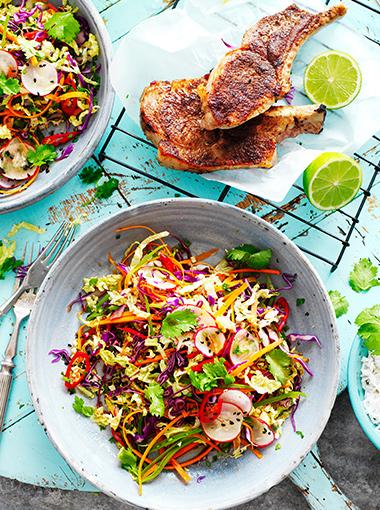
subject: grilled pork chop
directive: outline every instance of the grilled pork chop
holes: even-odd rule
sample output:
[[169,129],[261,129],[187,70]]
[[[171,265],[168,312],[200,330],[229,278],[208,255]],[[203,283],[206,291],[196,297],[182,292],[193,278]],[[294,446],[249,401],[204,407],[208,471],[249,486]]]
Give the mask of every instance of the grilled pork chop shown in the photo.
[[207,130],[202,127],[203,115],[201,101],[197,91],[199,86],[206,83],[206,78],[185,80],[154,82],[144,90],[141,100],[141,124],[146,135],[158,148],[158,161],[165,166],[181,170],[187,170],[197,173],[204,173],[224,169],[259,167],[271,168],[276,160],[276,144],[285,138],[296,136],[301,133],[319,133],[322,129],[325,116],[325,107],[313,105],[301,106],[274,106],[263,114],[236,128],[229,130]]
[[324,12],[314,14],[299,8],[294,3],[281,12],[263,18],[245,33],[241,47],[228,52],[214,69],[211,74],[206,86],[201,86],[199,92],[202,98],[203,109],[205,114],[203,124],[206,129],[229,128],[237,126],[267,110],[277,99],[282,98],[291,88],[290,73],[292,64],[301,45],[314,33],[320,28],[345,14],[347,8],[342,4],[337,5]]

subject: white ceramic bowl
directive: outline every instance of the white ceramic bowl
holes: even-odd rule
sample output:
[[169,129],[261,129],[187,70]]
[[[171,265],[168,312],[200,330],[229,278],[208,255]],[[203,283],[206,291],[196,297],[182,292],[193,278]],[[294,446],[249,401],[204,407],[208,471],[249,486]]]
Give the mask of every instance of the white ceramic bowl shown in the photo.
[[[44,172],[40,174],[36,180],[29,188],[18,194],[7,196],[0,196],[0,214],[8,212],[25,207],[47,196],[59,188],[79,171],[91,156],[98,144],[107,126],[112,110],[114,94],[109,77],[109,69],[111,57],[111,42],[103,20],[91,0],[72,0],[71,4],[79,7],[79,12],[89,23],[91,32],[95,34],[100,46],[100,55],[97,60],[101,67],[99,72],[101,80],[100,88],[96,97],[101,108],[92,117],[88,127],[75,143],[74,150],[68,158],[50,165],[48,173]],[[52,0],[51,4],[58,4],[58,0]]]
[[[170,199],[150,202],[124,210],[91,229],[65,252],[55,264],[41,288],[29,324],[27,351],[27,375],[33,399],[39,418],[44,425],[51,440],[70,465],[79,473],[104,492],[123,501],[145,508],[164,510],[205,510],[228,508],[248,501],[263,493],[286,477],[301,461],[319,437],[326,424],[336,396],[339,362],[339,348],[334,316],[326,291],[311,264],[294,244],[276,229],[261,219],[236,207],[212,201],[196,199]],[[314,379],[305,375],[303,390],[307,395],[300,405],[296,415],[297,427],[305,434],[303,439],[292,431],[290,423],[285,424],[280,449],[267,448],[261,461],[248,452],[242,458],[217,461],[208,467],[203,463],[190,469],[194,481],[185,487],[173,473],[165,473],[152,483],[143,486],[143,496],[138,495],[137,486],[128,473],[120,468],[115,445],[109,442],[109,434],[71,410],[73,397],[66,392],[60,376],[61,367],[51,363],[48,353],[52,348],[62,348],[72,341],[78,326],[76,313],[66,313],[66,306],[79,292],[82,278],[108,272],[107,254],[111,252],[117,261],[131,240],[141,239],[147,234],[142,231],[128,231],[116,236],[114,228],[133,224],[147,225],[158,231],[165,229],[192,241],[193,252],[197,253],[216,247],[222,251],[245,241],[260,247],[271,247],[274,253],[273,266],[298,275],[294,290],[284,293],[291,306],[290,327],[291,331],[317,334],[322,343],[322,350],[315,345],[304,345],[301,350],[311,359],[310,366],[315,373]],[[305,305],[296,308],[295,301],[300,297],[305,298]],[[207,476],[200,484],[195,481],[198,475]]]

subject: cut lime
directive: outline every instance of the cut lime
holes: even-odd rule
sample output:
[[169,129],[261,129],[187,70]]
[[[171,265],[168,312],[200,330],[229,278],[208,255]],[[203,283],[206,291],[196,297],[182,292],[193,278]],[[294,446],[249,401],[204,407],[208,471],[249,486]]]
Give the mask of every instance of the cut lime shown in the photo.
[[362,183],[362,172],[361,168],[357,162],[351,158],[343,154],[335,152],[326,152],[319,155],[305,170],[303,176],[303,183],[305,192],[312,205],[321,210],[335,210],[341,208],[353,200],[359,190]]
[[345,53],[331,50],[323,53],[315,57],[307,67],[304,76],[304,88],[307,95],[312,102],[318,104],[323,104],[329,109],[336,109],[341,108],[351,103],[358,94],[361,88],[362,77],[360,69],[356,61],[349,55]]

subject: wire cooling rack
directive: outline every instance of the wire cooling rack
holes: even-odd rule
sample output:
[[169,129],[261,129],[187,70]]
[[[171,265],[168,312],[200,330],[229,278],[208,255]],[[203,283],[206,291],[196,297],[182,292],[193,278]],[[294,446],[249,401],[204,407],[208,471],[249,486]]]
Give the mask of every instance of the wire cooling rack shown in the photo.
[[[274,224],[295,241],[298,246],[307,254],[320,260],[329,265],[332,272],[337,268],[347,248],[350,244],[350,240],[359,222],[361,213],[373,187],[377,182],[380,170],[380,162],[374,162],[369,155],[375,153],[380,140],[375,134],[369,142],[353,155],[363,165],[365,178],[359,194],[353,202],[341,210],[323,213],[312,208],[306,201],[302,186],[294,184],[285,201],[277,204],[265,199],[249,195],[237,205],[244,207],[249,206],[253,212]],[[138,175],[156,184],[170,195],[205,198],[209,181],[200,182],[199,178],[190,185],[176,185],[177,180],[170,172],[164,171],[159,165],[154,163],[156,147],[139,134],[134,133],[123,107],[111,128],[109,134],[99,152],[99,160],[104,165],[111,165],[113,169],[127,171],[132,181]],[[130,152],[144,149],[150,162],[150,166],[134,164],[130,162],[130,157],[115,157],[114,152],[120,153],[120,145],[125,145]],[[236,203],[236,190],[225,184],[218,193],[217,200]],[[357,0],[352,0],[363,8],[380,15],[380,10]],[[318,250],[310,250],[306,244],[318,246]],[[170,3],[170,7],[175,8],[179,0],[175,0]],[[312,238],[314,242],[306,242]]]

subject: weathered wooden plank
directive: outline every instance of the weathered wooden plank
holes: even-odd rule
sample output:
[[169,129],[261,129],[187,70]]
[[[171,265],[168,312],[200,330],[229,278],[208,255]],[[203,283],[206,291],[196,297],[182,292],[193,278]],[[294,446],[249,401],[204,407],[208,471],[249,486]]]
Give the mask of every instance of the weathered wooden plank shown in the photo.
[[324,468],[319,456],[319,452],[316,445],[310,454],[306,456],[300,465],[293,471],[289,477],[302,493],[313,510],[359,510],[342,492],[331,477]]

